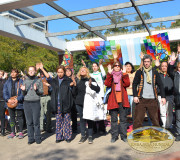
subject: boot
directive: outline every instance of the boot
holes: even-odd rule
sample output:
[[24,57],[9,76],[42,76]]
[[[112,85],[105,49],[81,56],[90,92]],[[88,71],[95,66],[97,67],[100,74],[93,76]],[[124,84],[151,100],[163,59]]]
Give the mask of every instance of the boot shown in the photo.
[[5,129],[1,129],[1,136],[5,136]]

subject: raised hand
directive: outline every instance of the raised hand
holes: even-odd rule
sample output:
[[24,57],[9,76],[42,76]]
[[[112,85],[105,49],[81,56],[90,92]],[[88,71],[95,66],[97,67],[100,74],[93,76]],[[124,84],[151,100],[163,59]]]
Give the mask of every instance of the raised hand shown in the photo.
[[20,74],[23,76],[24,76],[24,74],[21,70]]
[[111,66],[111,64],[109,64],[108,67],[108,72],[111,74],[113,70]]
[[36,63],[36,71],[38,71],[39,67],[39,63]]
[[160,66],[160,62],[159,58],[155,60],[155,66],[158,67]]
[[180,43],[177,47],[177,51],[180,55]]
[[43,70],[41,69],[43,69],[43,64],[41,63],[39,63],[39,69]]
[[81,61],[84,67],[85,66],[86,68],[86,65],[83,59],[81,59]]
[[76,86],[76,83],[74,73],[71,77],[71,78],[73,82],[70,83],[70,86]]
[[139,56],[142,60],[144,56],[144,55],[143,51],[142,53],[141,51]]
[[179,55],[175,55],[175,52],[172,52],[171,57],[170,55],[169,63],[171,63],[175,62],[178,56]]
[[102,65],[103,61],[103,59],[100,59],[99,61],[99,65]]
[[114,62],[118,62],[117,61],[118,56],[116,52],[114,55],[113,53]]
[[125,73],[126,73],[126,67],[127,66],[123,65],[123,69],[122,72]]

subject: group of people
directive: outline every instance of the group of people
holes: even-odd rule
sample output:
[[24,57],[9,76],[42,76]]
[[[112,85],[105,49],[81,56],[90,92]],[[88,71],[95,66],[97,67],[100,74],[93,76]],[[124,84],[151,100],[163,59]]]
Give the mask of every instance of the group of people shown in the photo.
[[[155,60],[155,67],[152,67],[152,59],[151,55],[140,53],[141,63],[136,72],[131,62],[126,62],[123,67],[115,56],[113,65],[108,65],[108,70],[107,75],[104,69],[102,59],[99,63],[93,62],[92,67],[93,73],[90,73],[83,60],[82,62],[83,66],[79,70],[76,77],[72,70],[61,65],[56,69],[57,75],[55,78],[51,77],[41,64],[37,64],[36,67],[32,66],[28,67],[28,75],[24,78],[19,78],[17,69],[12,69],[11,75],[7,80],[3,79],[4,71],[0,70],[0,109],[1,131],[1,135],[5,137],[5,110],[8,108],[10,119],[11,133],[7,138],[15,138],[17,130],[19,132],[18,139],[24,138],[23,131],[24,120],[27,122],[28,144],[36,143],[40,144],[42,140],[41,137],[41,131],[52,132],[51,118],[53,113],[56,118],[56,144],[64,140],[68,143],[71,143],[72,133],[77,133],[77,112],[80,119],[80,129],[81,137],[78,144],[84,143],[88,137],[88,144],[93,144],[93,133],[99,131],[100,135],[106,133],[105,121],[107,110],[111,117],[111,143],[116,142],[119,138],[119,133],[122,141],[127,142],[127,127],[128,129],[127,116],[128,112],[132,115],[133,125],[133,130],[143,126],[144,117],[146,112],[153,126],[159,126],[171,130],[173,126],[173,108],[175,105],[177,135],[175,140],[180,142],[180,62],[177,62],[177,56],[173,52],[168,61],[160,62],[159,58]],[[7,107],[7,103],[13,104],[17,104],[16,108],[11,108]],[[35,76],[38,69],[40,72],[40,77]],[[180,45],[178,45],[178,53],[180,53]],[[109,93],[105,95],[105,87]],[[107,102],[103,101],[107,98]],[[120,124],[118,122],[119,115]],[[118,126],[120,125],[120,133]],[[86,125],[88,128],[86,132]],[[17,98],[12,99],[14,96]]]

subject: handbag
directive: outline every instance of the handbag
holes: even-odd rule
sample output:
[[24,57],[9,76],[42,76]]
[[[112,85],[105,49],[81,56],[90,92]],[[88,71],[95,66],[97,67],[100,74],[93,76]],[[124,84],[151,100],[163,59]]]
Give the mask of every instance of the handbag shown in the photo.
[[[17,101],[17,103],[13,103],[7,102],[7,106],[10,108],[14,108],[17,107],[18,103]],[[19,82],[18,80],[17,89],[17,96],[14,96],[9,99],[11,100],[16,100],[18,95],[19,87]]]
[[106,88],[106,92],[104,96],[103,103],[106,104],[108,103],[109,96],[112,90],[111,88]]

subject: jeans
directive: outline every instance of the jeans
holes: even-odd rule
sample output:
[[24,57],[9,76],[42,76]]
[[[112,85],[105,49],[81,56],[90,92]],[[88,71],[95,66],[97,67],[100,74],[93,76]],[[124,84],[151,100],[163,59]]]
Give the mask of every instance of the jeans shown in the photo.
[[3,106],[5,106],[5,102],[4,101],[0,101],[0,114],[1,128],[1,132],[5,130],[5,112],[6,108]]
[[[40,130],[47,130],[45,131],[51,130],[51,108],[50,103],[51,97],[49,96],[43,96],[45,97],[41,97],[40,100],[41,109],[40,122]],[[44,123],[45,122],[45,118],[46,120],[46,127]]]
[[80,124],[81,136],[85,136],[86,134],[85,135],[86,129],[86,121],[88,125],[88,135],[91,136],[93,135],[93,121],[89,120],[87,120],[83,119],[83,107],[78,105],[76,105],[76,108],[79,114],[80,120]]
[[119,113],[120,125],[120,131],[121,139],[127,138],[127,110],[128,108],[122,106],[122,103],[117,103],[119,104],[119,108],[110,110],[111,120],[111,132],[112,138],[115,138],[119,136],[118,121],[118,115]]
[[26,119],[27,127],[28,137],[28,141],[31,142],[35,140],[35,141],[39,141],[41,139],[40,130],[40,108],[41,110],[40,105],[40,101],[24,101],[24,110]]
[[15,132],[15,125],[17,128],[16,119],[15,121],[16,114],[17,112],[17,119],[19,127],[19,132],[22,132],[23,131],[23,127],[24,121],[23,116],[24,110],[22,109],[8,108],[10,117],[10,122],[11,130],[14,134]]

